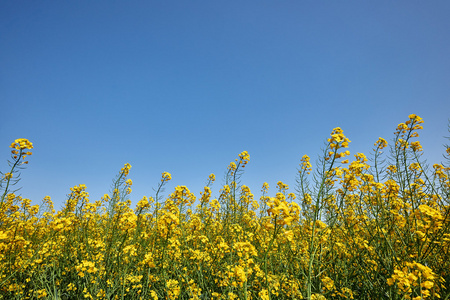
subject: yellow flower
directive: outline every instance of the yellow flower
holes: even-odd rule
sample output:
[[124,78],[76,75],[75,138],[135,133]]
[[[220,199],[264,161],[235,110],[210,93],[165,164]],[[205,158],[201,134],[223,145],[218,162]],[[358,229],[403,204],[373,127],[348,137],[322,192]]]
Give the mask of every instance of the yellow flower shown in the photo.
[[131,170],[131,165],[128,163],[127,162],[121,170],[121,173],[122,171],[124,175],[127,176],[129,173],[130,168]]
[[213,182],[215,181],[215,176],[213,173],[209,175],[209,180]]
[[285,231],[284,234],[289,241],[293,241],[294,236],[294,232],[291,230],[287,231]]
[[330,291],[334,289],[334,282],[331,278],[327,277],[323,277],[325,278],[321,279],[322,283],[327,290]]
[[101,288],[97,294],[96,293],[97,298],[105,298],[106,296],[106,292],[102,289]]
[[38,299],[46,297],[48,295],[46,291],[47,290],[42,289],[41,290],[37,290],[38,297],[37,295],[37,297]]
[[419,141],[413,141],[415,142],[411,142],[411,147],[413,151],[418,152],[423,150],[421,145]]
[[387,170],[391,173],[396,173],[397,171],[397,169],[395,165],[391,165],[387,167]]
[[283,183],[284,182],[278,181],[277,186],[280,190],[288,190],[289,186],[288,188],[288,185]]
[[245,167],[245,166],[250,160],[250,156],[247,151],[243,151],[243,152],[239,154],[240,161],[239,162],[244,165],[242,166]]
[[168,290],[167,292],[168,294],[169,299],[177,299],[180,293],[179,281],[170,279],[166,281],[166,286]]
[[167,172],[163,172],[162,174],[162,178],[161,181],[163,182],[168,181],[172,179],[171,174]]
[[434,283],[430,281],[426,281],[421,283],[421,287],[428,289],[431,289],[434,285]]
[[228,169],[232,171],[236,170],[237,167],[235,162],[231,162],[228,167]]
[[302,162],[300,165],[302,170],[306,172],[308,174],[310,174],[311,169],[312,171],[312,166],[310,162],[310,159],[308,155],[304,155],[301,159],[301,163]]
[[311,300],[326,300],[326,298],[322,295],[318,294],[314,294],[312,295],[311,296]]
[[327,141],[331,144],[329,145],[331,149],[348,148],[349,141],[350,143],[351,141],[343,134],[343,130],[340,127],[334,128],[331,134],[331,138]]
[[150,204],[148,199],[145,195],[137,204],[136,208],[139,209],[149,208],[150,206]]
[[157,293],[153,290],[151,290],[150,292],[150,296],[154,299],[152,300],[158,300],[158,298]]
[[269,299],[269,294],[267,289],[262,289],[258,294],[261,299],[264,300],[269,300],[270,298]]
[[[18,150],[29,149],[33,149],[33,144],[26,139],[22,138],[18,139],[16,139],[10,146],[10,148],[14,148]],[[28,155],[31,155],[31,152],[27,152]]]
[[312,198],[310,194],[306,193],[304,194],[303,203],[306,205],[310,205],[312,202]]
[[377,149],[382,149],[386,147],[387,147],[388,144],[386,140],[380,137],[379,137],[378,141],[373,145],[377,147]]
[[6,232],[2,231],[0,231],[0,240],[5,239],[9,238],[8,237],[8,234]]

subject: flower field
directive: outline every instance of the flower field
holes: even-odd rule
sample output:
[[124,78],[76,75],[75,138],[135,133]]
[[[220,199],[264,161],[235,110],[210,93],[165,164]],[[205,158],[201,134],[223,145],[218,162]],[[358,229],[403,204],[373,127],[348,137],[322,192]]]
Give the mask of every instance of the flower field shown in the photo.
[[406,122],[399,124],[390,143],[380,137],[369,155],[358,153],[352,155],[348,149],[350,141],[340,128],[333,129],[314,168],[306,154],[299,163],[296,187],[292,188],[281,182],[270,189],[266,182],[256,194],[239,180],[251,157],[245,150],[227,167],[224,182],[217,196],[210,191],[216,175],[212,174],[198,198],[185,186],[177,186],[167,197],[162,197],[163,188],[171,178],[170,173],[163,173],[155,195],[151,198],[143,197],[134,208],[128,198],[131,192],[130,165],[126,163],[115,178],[111,191],[100,199],[90,199],[84,185],[74,186],[64,206],[56,212],[50,197],[45,197],[40,205],[33,205],[31,200],[16,195],[13,188],[33,149],[32,143],[21,138],[11,144],[10,170],[2,174],[0,190],[0,299],[287,299],[450,299],[450,147],[444,148],[444,164],[425,164],[421,158],[423,150],[418,139],[423,120],[418,115],[410,115]]

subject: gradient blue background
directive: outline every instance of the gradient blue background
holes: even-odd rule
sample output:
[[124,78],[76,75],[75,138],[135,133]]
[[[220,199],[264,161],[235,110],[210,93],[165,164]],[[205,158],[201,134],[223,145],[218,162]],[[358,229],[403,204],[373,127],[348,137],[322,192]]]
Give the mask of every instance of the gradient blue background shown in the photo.
[[38,204],[45,195],[51,196],[59,209],[73,185],[86,184],[93,201],[109,191],[112,180],[126,162],[132,165],[130,176],[134,183],[131,198],[135,204],[143,195],[152,196],[164,170],[173,175],[164,195],[168,195],[176,185],[186,185],[198,196],[210,173],[215,173],[218,179],[213,188],[213,196],[217,196],[228,164],[243,150],[248,150],[252,158],[242,179],[258,197],[262,183],[268,181],[273,196],[276,182],[280,179],[294,189],[297,168],[303,153],[316,158],[333,128],[340,126],[351,140],[350,151],[369,154],[375,141],[381,136],[390,141],[397,124],[406,121],[411,112],[420,115],[426,123],[420,137],[429,163],[441,162],[450,114],[450,1],[402,1],[1,1],[0,6],[0,99],[2,110],[0,125],[0,168],[6,172],[10,143],[17,138],[28,138],[35,146],[28,168],[23,171],[20,194]]

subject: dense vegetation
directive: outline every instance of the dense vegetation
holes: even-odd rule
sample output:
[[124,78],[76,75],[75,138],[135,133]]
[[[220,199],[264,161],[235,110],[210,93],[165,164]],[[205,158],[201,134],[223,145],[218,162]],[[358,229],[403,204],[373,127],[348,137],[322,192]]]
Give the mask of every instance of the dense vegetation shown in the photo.
[[274,196],[269,196],[269,186],[264,182],[259,199],[240,180],[244,168],[251,159],[246,150],[228,166],[223,186],[217,198],[212,198],[211,185],[216,179],[212,173],[199,199],[185,186],[179,186],[166,198],[161,197],[164,186],[172,177],[165,171],[153,198],[143,197],[133,209],[128,196],[131,192],[132,181],[128,177],[131,166],[126,164],[115,179],[111,192],[98,201],[91,201],[84,185],[74,186],[63,208],[56,212],[50,197],[44,197],[42,205],[32,205],[31,200],[16,195],[12,189],[34,146],[27,139],[17,139],[11,146],[10,172],[2,173],[0,215],[0,298],[5,299],[304,299],[450,299],[450,180],[450,147],[446,147],[444,164],[427,165],[421,160],[422,148],[417,138],[423,122],[418,115],[410,115],[409,120],[398,125],[391,146],[381,137],[374,145],[374,150],[369,158],[358,152],[350,162],[349,141],[340,128],[335,128],[327,140],[325,149],[314,170],[307,155],[302,157],[298,170],[297,187],[293,193],[285,183],[278,182]]

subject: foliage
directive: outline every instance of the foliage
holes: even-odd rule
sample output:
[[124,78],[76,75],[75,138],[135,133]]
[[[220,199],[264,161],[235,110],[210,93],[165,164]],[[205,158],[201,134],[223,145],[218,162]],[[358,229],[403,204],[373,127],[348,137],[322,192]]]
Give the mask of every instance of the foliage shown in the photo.
[[428,166],[421,160],[422,148],[419,141],[415,141],[423,122],[419,116],[410,115],[407,122],[399,124],[388,155],[381,153],[389,144],[381,137],[375,144],[371,159],[358,152],[350,163],[349,140],[339,127],[333,130],[314,171],[307,155],[300,160],[296,193],[289,193],[289,186],[278,181],[275,197],[268,196],[269,185],[264,183],[259,200],[240,180],[243,169],[251,159],[246,150],[228,166],[224,184],[217,198],[212,199],[211,187],[216,178],[212,173],[198,199],[184,186],[178,186],[165,200],[160,194],[172,176],[164,171],[154,198],[143,197],[133,209],[127,197],[131,192],[132,181],[128,177],[131,166],[126,163],[114,181],[111,193],[92,203],[84,185],[74,186],[64,207],[56,213],[50,197],[45,197],[42,204],[31,206],[31,200],[16,195],[9,187],[20,175],[17,171],[33,147],[27,139],[19,139],[13,143],[11,171],[2,173],[0,219],[0,297],[6,299],[317,299],[449,299],[450,265],[450,166],[450,147],[445,152],[446,163]]

